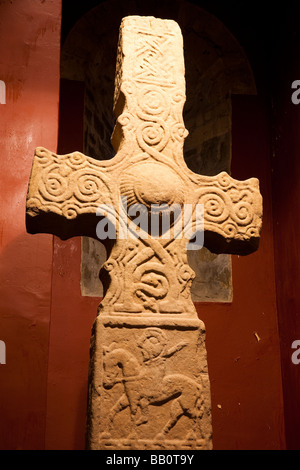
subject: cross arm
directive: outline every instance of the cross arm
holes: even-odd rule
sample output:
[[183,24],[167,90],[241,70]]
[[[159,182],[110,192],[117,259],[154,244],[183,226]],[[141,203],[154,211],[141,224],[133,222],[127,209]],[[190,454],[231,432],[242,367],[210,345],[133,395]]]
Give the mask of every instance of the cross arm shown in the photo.
[[204,245],[214,253],[227,253],[245,255],[252,253],[258,249],[259,242],[262,224],[262,198],[259,188],[259,181],[255,178],[251,178],[244,181],[239,181],[232,178],[224,171],[219,174],[212,177],[197,176],[197,189],[195,189],[195,196],[197,204],[203,204],[204,208]]
[[84,155],[80,152],[76,152],[65,155],[58,155],[42,147],[38,147],[35,152],[28,189],[26,205],[26,228],[29,233],[50,233],[65,239],[75,236],[90,236],[96,238],[96,220],[95,215],[99,206],[105,204],[111,204],[110,184],[110,177],[107,162],[100,162]]

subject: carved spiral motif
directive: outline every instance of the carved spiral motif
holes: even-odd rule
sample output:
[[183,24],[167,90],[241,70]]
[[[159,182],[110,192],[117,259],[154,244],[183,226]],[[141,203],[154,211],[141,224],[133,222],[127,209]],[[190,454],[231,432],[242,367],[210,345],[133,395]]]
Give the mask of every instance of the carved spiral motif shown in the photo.
[[76,205],[71,203],[67,203],[62,209],[62,213],[67,219],[71,220],[76,218],[79,212],[79,207]]
[[237,227],[234,223],[230,222],[226,222],[223,227],[223,231],[227,237],[231,238],[235,237],[238,232],[238,228]]
[[43,175],[39,188],[41,195],[47,200],[58,202],[66,198],[68,190],[67,180],[63,176],[59,174],[59,170],[56,165],[55,165]]
[[157,156],[157,152],[161,152],[166,146],[170,138],[170,134],[166,122],[170,112],[170,98],[164,90],[153,85],[145,85],[140,91],[138,97],[138,101],[137,116],[140,121],[137,130],[137,140],[139,145],[144,151]]
[[144,271],[140,277],[140,282],[136,286],[136,293],[137,297],[141,298],[145,295],[148,297],[153,297],[156,299],[162,299],[168,294],[169,284],[167,277],[163,271],[162,273],[162,266],[157,263],[148,263],[143,267]]
[[228,188],[232,183],[232,181],[229,175],[225,172],[221,172],[218,176],[218,182],[223,189]]
[[221,223],[225,221],[229,217],[229,212],[228,207],[230,207],[230,201],[227,200],[225,195],[220,191],[220,193],[217,189],[213,192],[209,192],[203,195],[199,199],[199,204],[204,204],[204,209],[205,219],[210,222]]
[[141,90],[138,101],[140,109],[139,110],[139,114],[143,113],[144,114],[151,118],[151,116],[160,116],[164,121],[169,114],[170,108],[170,104],[168,95],[162,90],[152,85],[151,87],[145,87]]
[[164,149],[168,142],[169,138],[169,133],[166,126],[162,120],[158,119],[154,121],[150,121],[142,122],[138,130],[137,136],[138,142],[141,148],[146,151],[149,150],[149,147],[154,147],[156,151],[160,152]]
[[188,132],[183,123],[175,123],[171,128],[171,134],[173,139],[179,141],[181,141],[187,137],[188,133]]
[[172,98],[173,102],[177,104],[180,103],[184,103],[184,102],[186,98],[185,94],[180,90],[182,89],[178,89],[173,93]]
[[124,127],[127,127],[128,130],[132,130],[134,127],[134,118],[131,113],[125,112],[121,114],[118,119],[119,124]]
[[121,91],[125,94],[131,95],[135,93],[136,87],[136,86],[133,81],[129,80],[124,80],[122,83],[121,87]]
[[187,283],[195,278],[195,274],[193,270],[186,264],[181,264],[177,272],[179,282],[185,286],[186,284]]
[[103,268],[108,272],[110,272],[118,266],[116,261],[114,259],[110,258],[103,264]]
[[73,152],[75,153],[70,154],[68,159],[66,161],[68,165],[69,166],[73,169],[78,169],[84,165],[85,165],[86,161],[86,157],[82,154],[78,152]]
[[253,219],[253,210],[251,204],[245,201],[242,201],[235,205],[235,215],[237,219],[238,224],[244,226],[249,225]]
[[53,154],[49,151],[42,147],[38,147],[35,152],[36,157],[38,158],[40,163],[42,166],[46,166],[52,163],[53,163]]
[[259,234],[259,230],[257,226],[250,226],[246,231],[246,235],[251,238],[252,237],[259,237],[260,233]]
[[89,172],[83,171],[76,175],[75,195],[77,199],[83,202],[94,202],[98,200],[100,196],[103,185],[102,181],[97,174],[92,174],[89,169]]
[[[78,152],[71,154],[59,156],[47,151],[43,149],[38,149],[36,153],[39,160],[38,163],[44,167],[38,182],[38,190],[40,203],[40,207],[45,206],[52,209],[55,213],[60,213],[68,219],[72,219],[76,217],[83,203],[87,207],[90,203],[94,208],[96,202],[101,199],[106,192],[107,188],[96,167],[89,163],[88,159],[82,154]],[[51,158],[52,162],[48,159]]]

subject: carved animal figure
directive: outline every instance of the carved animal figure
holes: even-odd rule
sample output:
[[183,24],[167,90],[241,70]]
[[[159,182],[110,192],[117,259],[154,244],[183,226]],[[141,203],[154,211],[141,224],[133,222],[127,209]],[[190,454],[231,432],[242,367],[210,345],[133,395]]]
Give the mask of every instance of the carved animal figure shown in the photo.
[[133,432],[137,431],[135,427],[148,422],[148,405],[154,405],[158,406],[172,400],[169,420],[155,438],[164,438],[184,414],[193,421],[191,434],[188,438],[196,438],[197,428],[203,438],[200,423],[204,410],[204,403],[202,395],[202,386],[194,380],[183,374],[176,374],[164,375],[162,363],[167,357],[156,358],[155,362],[150,367],[145,364],[141,365],[135,356],[124,348],[118,348],[114,343],[109,347],[103,349],[103,368],[104,372],[103,381],[104,388],[110,389],[119,382],[124,384],[124,392],[109,413],[107,426],[105,434],[109,436],[113,426],[113,420],[117,414],[129,406]]

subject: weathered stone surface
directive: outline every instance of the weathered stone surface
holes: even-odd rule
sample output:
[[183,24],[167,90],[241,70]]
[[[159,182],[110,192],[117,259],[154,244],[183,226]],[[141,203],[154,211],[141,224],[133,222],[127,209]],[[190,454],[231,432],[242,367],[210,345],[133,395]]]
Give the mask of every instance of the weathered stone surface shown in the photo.
[[[92,449],[123,448],[211,448],[210,395],[204,341],[204,326],[197,316],[190,294],[190,288],[194,274],[187,261],[187,245],[199,227],[199,219],[203,220],[204,244],[215,252],[247,254],[257,249],[262,220],[262,201],[257,180],[253,178],[243,182],[232,179],[225,171],[214,177],[197,175],[187,168],[183,158],[183,142],[187,135],[182,116],[185,94],[183,51],[180,29],[174,21],[145,17],[127,17],[122,21],[118,48],[114,108],[117,119],[112,141],[117,153],[113,160],[99,161],[77,152],[67,155],[57,155],[43,148],[36,149],[27,199],[27,226],[29,232],[51,232],[64,239],[76,235],[87,235],[105,241],[109,256],[102,269],[105,294],[99,308],[91,344],[88,432],[88,447]],[[159,221],[154,230],[148,228],[153,219]],[[104,226],[109,233],[108,240],[104,240]],[[162,222],[169,218],[170,226],[166,228]],[[199,206],[204,208],[203,218],[198,211]]]

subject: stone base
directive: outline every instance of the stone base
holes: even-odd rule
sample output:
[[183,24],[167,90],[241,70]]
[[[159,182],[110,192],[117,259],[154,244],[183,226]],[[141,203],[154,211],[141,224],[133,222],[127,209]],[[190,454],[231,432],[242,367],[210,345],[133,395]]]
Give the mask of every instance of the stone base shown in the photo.
[[171,316],[143,317],[115,315],[106,316],[102,314],[95,320],[91,342],[91,349],[87,430],[87,448],[97,450],[189,450],[212,449],[212,440],[210,391],[206,357],[204,324],[200,320]]

